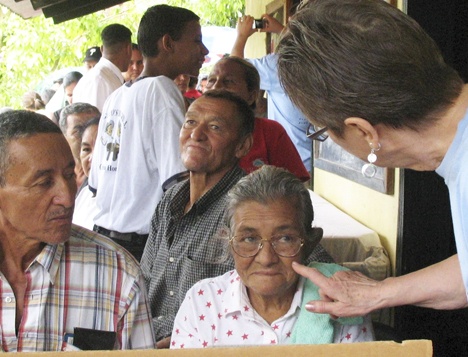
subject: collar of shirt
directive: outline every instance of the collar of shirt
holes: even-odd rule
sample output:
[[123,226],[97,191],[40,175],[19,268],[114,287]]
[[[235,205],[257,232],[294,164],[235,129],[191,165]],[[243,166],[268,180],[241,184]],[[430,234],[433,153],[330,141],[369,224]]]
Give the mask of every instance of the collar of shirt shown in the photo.
[[[244,172],[237,164],[222,177],[220,181],[195,202],[190,211],[196,213],[196,215],[202,215],[206,210],[210,208],[213,202],[217,201],[222,194],[227,191],[241,178],[246,175]],[[171,203],[170,207],[172,215],[176,217],[178,216],[178,210],[183,209],[190,191],[190,179],[189,179],[174,186],[176,193]]]
[[[233,270],[231,275],[230,284],[224,295],[222,303],[222,310],[226,316],[231,314],[240,313],[244,318],[255,321],[257,320],[256,316],[260,316],[258,314],[252,306],[249,299],[246,286],[242,283],[241,279],[236,270]],[[296,313],[297,310],[301,308],[302,296],[304,284],[304,278],[300,277],[298,281],[297,288],[289,309],[287,313],[278,320],[287,318]]]
[[99,66],[105,67],[109,69],[118,77],[122,84],[125,82],[124,78],[121,72],[117,66],[107,59],[103,57],[101,57],[101,58],[97,64],[96,65],[96,66],[100,65]]
[[36,263],[42,266],[47,273],[47,274],[52,285],[59,270],[61,257],[64,250],[64,243],[52,245],[50,244],[45,245],[43,249],[33,261],[28,268],[29,269]]

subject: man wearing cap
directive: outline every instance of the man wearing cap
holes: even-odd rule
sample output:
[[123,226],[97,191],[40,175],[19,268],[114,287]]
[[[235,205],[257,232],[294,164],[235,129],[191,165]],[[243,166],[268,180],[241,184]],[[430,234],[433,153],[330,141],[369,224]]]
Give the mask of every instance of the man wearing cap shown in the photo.
[[96,65],[86,73],[74,89],[74,103],[83,102],[93,105],[102,111],[106,98],[124,83],[124,79],[121,73],[127,70],[131,58],[132,52],[131,31],[126,27],[120,24],[112,24],[105,27],[101,33],[102,45],[102,57]]
[[102,53],[100,48],[101,47],[95,46],[87,49],[85,54],[84,65],[85,71],[87,71],[94,67],[98,62],[102,56]]

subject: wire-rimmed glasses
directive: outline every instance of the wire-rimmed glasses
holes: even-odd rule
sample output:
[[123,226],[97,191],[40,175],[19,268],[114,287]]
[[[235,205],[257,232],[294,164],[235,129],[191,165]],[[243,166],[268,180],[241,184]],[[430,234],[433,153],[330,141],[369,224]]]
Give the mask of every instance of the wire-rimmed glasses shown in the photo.
[[278,256],[290,258],[296,256],[299,252],[304,243],[304,239],[298,236],[283,234],[282,234],[271,237],[271,239],[262,239],[262,237],[253,235],[238,235],[230,238],[229,242],[234,252],[240,256],[245,258],[254,257],[264,247],[264,242],[268,242],[272,245],[273,249]]

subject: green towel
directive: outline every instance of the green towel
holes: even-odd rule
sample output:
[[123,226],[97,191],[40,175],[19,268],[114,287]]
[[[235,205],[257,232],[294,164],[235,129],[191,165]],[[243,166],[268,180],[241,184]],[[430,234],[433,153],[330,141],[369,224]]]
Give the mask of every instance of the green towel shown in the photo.
[[[317,286],[307,279],[306,279],[303,290],[301,310],[292,332],[291,344],[324,344],[333,343],[334,337],[334,327],[335,323],[339,323],[343,325],[351,325],[364,323],[362,317],[332,319],[328,314],[311,313],[305,309],[305,304],[312,300],[320,300]],[[318,263],[313,261],[309,266],[317,269],[323,274],[328,277],[332,276],[335,272],[348,269],[336,264]]]

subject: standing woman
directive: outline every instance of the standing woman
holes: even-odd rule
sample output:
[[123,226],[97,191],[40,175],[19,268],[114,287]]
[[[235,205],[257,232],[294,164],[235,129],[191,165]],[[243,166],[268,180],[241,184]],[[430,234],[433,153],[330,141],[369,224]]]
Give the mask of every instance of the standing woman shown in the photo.
[[467,307],[468,267],[468,89],[454,69],[447,65],[435,43],[416,22],[396,8],[381,0],[325,0],[307,3],[290,22],[278,48],[280,77],[289,96],[308,118],[311,123],[327,131],[331,138],[346,150],[368,162],[362,169],[364,176],[372,176],[376,166],[408,168],[423,171],[434,170],[444,178],[449,189],[453,222],[458,254],[422,270],[406,275],[377,282],[356,273],[339,273],[328,279],[314,270],[296,265],[295,270],[308,277],[321,287],[322,301],[311,301],[308,307],[309,311],[328,313],[338,316],[352,316],[364,314],[377,309],[408,304],[439,309],[453,309]]

